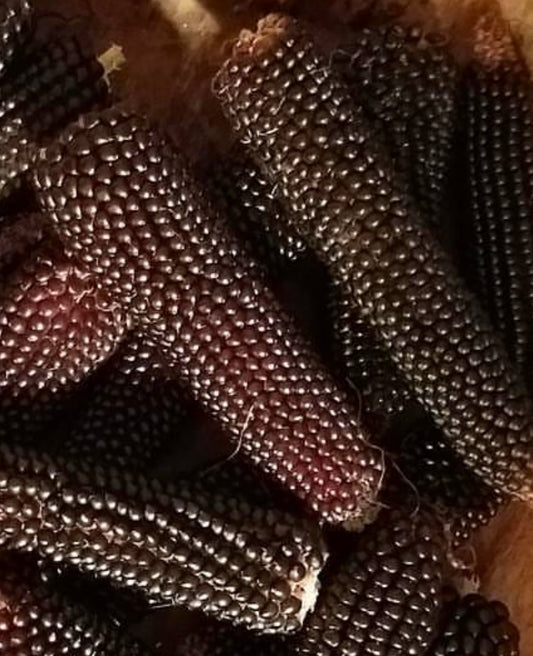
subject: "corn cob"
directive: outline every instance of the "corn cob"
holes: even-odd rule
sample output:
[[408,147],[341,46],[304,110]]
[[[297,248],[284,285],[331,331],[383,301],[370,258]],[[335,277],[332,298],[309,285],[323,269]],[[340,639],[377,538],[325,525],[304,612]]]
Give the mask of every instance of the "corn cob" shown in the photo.
[[251,161],[240,150],[235,149],[223,166],[213,167],[208,176],[214,198],[230,221],[233,229],[237,232],[243,241],[249,243],[259,261],[265,262],[270,273],[280,275],[289,264],[305,254],[306,246],[302,239],[286,230],[286,224],[280,216],[283,209],[276,197],[273,185],[269,183]]
[[124,636],[119,628],[94,611],[87,603],[76,596],[56,589],[42,578],[40,570],[32,559],[19,554],[1,554],[0,559],[0,651],[3,656],[34,656],[39,653],[48,656],[84,656],[91,654],[102,656],[148,656],[149,652],[138,643]]
[[330,285],[330,296],[329,301],[331,317],[332,339],[334,346],[334,356],[338,369],[357,390],[360,395],[365,411],[369,413],[379,415],[386,420],[396,418],[413,404],[411,392],[400,376],[386,349],[378,343],[367,322],[354,308],[351,297],[333,281]]
[[259,265],[243,250],[222,216],[216,213],[167,141],[141,119],[116,109],[85,117],[42,154],[33,179],[40,204],[51,213],[52,222],[64,243],[89,267],[101,284],[160,348],[169,364],[180,371],[187,390],[224,426],[246,455],[330,522],[360,523],[374,510],[374,500],[381,477],[382,459],[380,451],[371,446],[344,392],[339,390],[315,354],[311,351],[264,282]]
[[107,98],[108,88],[103,76],[105,70],[92,53],[85,52],[74,37],[48,43],[30,53],[20,64],[15,75],[7,78],[0,87],[0,195],[6,195],[20,180],[21,174],[28,170],[39,146],[49,136],[85,111],[104,104]]
[[458,68],[442,46],[429,42],[419,28],[407,28],[397,25],[387,25],[358,31],[344,49],[334,53],[333,60],[345,77],[356,101],[361,103],[369,118],[384,136],[393,158],[396,170],[406,190],[416,202],[435,234],[445,239],[446,210],[450,210],[447,195],[453,150],[459,79]]
[[[76,568],[67,566],[57,565],[45,559],[39,559],[38,563],[41,580],[59,594],[80,600],[90,601],[91,608],[98,610],[98,614],[107,618],[117,626],[132,626],[144,620],[151,610],[148,602],[141,593],[123,589],[118,589],[109,582],[95,576],[80,573]],[[29,554],[19,554],[24,557]]]
[[383,510],[375,523],[367,528],[355,541],[349,555],[325,576],[317,605],[306,620],[303,630],[290,641],[295,654],[312,654],[317,656],[365,654],[410,655],[415,656],[424,654],[433,637],[443,604],[444,540],[438,528],[423,510],[412,517],[403,510]]
[[166,444],[171,443],[178,432],[184,413],[183,394],[174,381],[169,379],[157,357],[156,349],[139,335],[133,335],[95,377],[89,386],[88,398],[77,418],[66,443],[61,446],[61,453],[71,458],[79,458],[136,470],[147,471]]
[[282,208],[276,197],[274,188],[247,157],[243,149],[234,148],[224,162],[215,164],[205,175],[216,206],[226,217],[243,244],[264,268],[264,275],[284,307],[288,309],[298,326],[318,352],[330,356],[330,335],[322,323],[313,320],[317,313],[322,313],[322,307],[327,301],[328,281],[322,266],[300,238],[286,231],[283,220],[279,217]]
[[[247,157],[245,153],[235,149],[228,165],[215,167],[208,175],[215,198],[244,242],[249,243],[255,255],[266,267],[266,274],[277,280],[287,273],[291,263],[306,258],[312,259],[316,270],[315,258],[301,238],[287,230],[287,222],[282,215],[285,209],[276,196],[276,190]],[[339,373],[350,381],[357,389],[367,410],[388,415],[403,410],[408,394],[406,387],[399,378],[386,352],[379,347],[364,321],[350,310],[351,305],[342,290],[337,290],[334,285],[329,285],[331,311],[333,319],[333,335],[329,336],[334,346],[334,354]]]
[[[37,448],[45,447],[46,451],[57,449],[64,438],[63,428],[68,429],[75,417],[75,406],[78,391],[69,387],[67,389],[54,392],[44,389],[28,394],[24,391],[17,391],[16,397],[11,394],[12,390],[4,390],[0,395],[0,439]],[[60,420],[62,429],[58,431],[56,426]]]
[[4,446],[0,450],[0,543],[4,548],[38,552],[42,556],[110,581],[115,586],[141,592],[152,602],[187,606],[258,631],[283,633],[296,630],[315,600],[318,574],[326,559],[323,544],[313,524],[282,511],[250,505],[244,497],[228,496],[184,482],[175,488],[148,481],[138,473],[130,474],[76,462],[54,462],[23,449]]
[[8,277],[0,289],[0,361],[2,368],[0,375],[0,434],[9,439],[13,438],[33,440],[57,414],[64,412],[64,404],[77,383],[81,381],[115,349],[126,330],[126,319],[117,307],[110,303],[105,294],[96,289],[87,274],[73,263],[55,243],[45,243],[27,257]]
[[477,594],[470,594],[460,599],[456,596],[449,600],[446,606],[444,624],[439,636],[428,652],[428,656],[489,656],[519,656],[519,632],[510,620],[508,610],[502,602],[490,601]]
[[[427,42],[418,28],[407,29],[397,24],[361,29],[340,49],[333,52],[331,60],[346,80],[352,95],[362,106],[392,155],[395,171],[402,181],[408,194],[413,198],[428,224],[443,243],[450,244],[447,194],[453,149],[454,121],[457,111],[458,70],[443,48]],[[350,296],[332,284],[331,303],[332,322],[338,361],[350,381],[357,387],[368,411],[392,418],[413,405],[409,388],[401,378],[385,349],[379,346],[364,319],[354,311]]]
[[22,263],[5,282],[0,292],[0,361],[4,363],[0,378],[0,388],[10,389],[16,397],[18,390],[37,391],[46,387],[49,391],[56,391],[73,381],[80,381],[99,363],[111,353],[123,335],[126,327],[123,315],[116,306],[110,303],[105,294],[98,290],[89,276],[64,254],[61,247],[45,244]]
[[470,537],[473,532],[481,526],[488,524],[505,500],[503,495],[483,482],[465,466],[444,441],[439,430],[426,421],[408,432],[401,445],[397,463],[404,476],[417,491],[423,501],[436,509],[446,526],[453,546],[458,546]]
[[295,229],[315,248],[333,276],[351,294],[353,302],[390,351],[391,357],[415,394],[464,461],[490,485],[531,500],[531,439],[533,431],[533,410],[522,383],[484,313],[464,285],[435,238],[413,210],[387,165],[387,159],[374,142],[361,108],[354,104],[345,85],[333,72],[302,27],[290,19],[274,15],[261,22],[257,33],[244,33],[216,79],[216,88],[228,118],[270,177],[279,183],[279,192],[290,207]]
[[532,352],[533,322],[531,318],[533,305],[533,229],[531,225],[533,178],[531,155],[533,132],[533,87],[527,67],[514,47],[503,60],[473,63],[467,72],[464,83],[467,144],[471,239],[463,245],[465,259],[474,260],[473,283],[489,313],[494,324],[504,337],[508,350],[528,379]]
[[0,75],[4,74],[8,66],[19,52],[27,38],[31,27],[32,9],[29,0],[3,0],[0,10]]

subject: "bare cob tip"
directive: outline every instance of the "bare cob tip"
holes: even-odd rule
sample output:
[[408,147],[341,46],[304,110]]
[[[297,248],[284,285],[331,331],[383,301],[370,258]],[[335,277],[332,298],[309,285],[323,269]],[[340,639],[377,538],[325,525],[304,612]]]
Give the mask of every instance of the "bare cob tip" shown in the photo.
[[288,15],[277,13],[272,13],[259,20],[256,31],[246,29],[241,32],[238,39],[233,48],[233,57],[240,57],[244,56],[252,58],[257,58],[273,50],[282,38],[290,29],[294,21]]
[[292,592],[294,597],[300,600],[301,607],[297,617],[299,624],[302,625],[308,614],[313,611],[316,605],[320,588],[319,575],[327,558],[327,554],[322,564],[310,570],[303,580],[296,582],[293,586]]
[[491,13],[481,17],[475,26],[472,44],[474,60],[488,68],[493,68],[505,62],[513,62],[517,60],[517,50],[513,36],[508,25],[499,14]]

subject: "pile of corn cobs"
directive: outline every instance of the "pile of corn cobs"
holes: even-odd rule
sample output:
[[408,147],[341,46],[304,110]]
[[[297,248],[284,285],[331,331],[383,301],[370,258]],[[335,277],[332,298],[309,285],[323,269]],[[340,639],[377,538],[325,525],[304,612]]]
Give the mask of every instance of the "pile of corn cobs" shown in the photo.
[[[241,37],[212,83],[239,144],[206,170],[193,172],[175,146],[143,117],[109,105],[104,67],[72,38],[37,42],[27,0],[2,0],[0,52],[0,272],[0,653],[7,656],[155,653],[129,636],[128,624],[155,606],[181,606],[211,616],[209,629],[187,636],[174,652],[184,655],[300,654],[362,656],[509,656],[518,654],[518,635],[503,605],[472,594],[462,598],[453,590],[455,551],[511,497],[533,500],[533,405],[529,391],[533,336],[533,104],[531,79],[509,34],[479,28],[470,63],[460,66],[446,49],[417,30],[388,24],[362,28],[332,52],[316,41],[311,27],[286,16],[270,15]],[[213,467],[164,480],[153,472],[176,446],[189,450],[186,416],[193,406],[215,422],[231,449],[230,457]],[[282,291],[291,276],[303,279],[321,315],[307,322]]]

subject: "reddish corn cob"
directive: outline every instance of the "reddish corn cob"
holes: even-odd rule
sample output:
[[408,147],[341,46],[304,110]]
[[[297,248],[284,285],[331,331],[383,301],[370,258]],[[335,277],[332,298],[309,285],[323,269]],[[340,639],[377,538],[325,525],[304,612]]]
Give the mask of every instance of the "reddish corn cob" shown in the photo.
[[56,413],[63,411],[65,399],[73,390],[74,386],[83,379],[116,348],[126,329],[126,319],[122,312],[108,300],[105,294],[97,290],[88,275],[67,258],[58,246],[46,243],[33,252],[7,279],[0,290],[0,361],[2,368],[0,375],[0,433],[9,439],[16,435],[18,439],[31,439],[53,419]]
[[141,335],[133,335],[96,376],[90,385],[89,398],[79,414],[66,445],[62,445],[62,453],[71,457],[104,463],[133,470],[147,470],[165,445],[171,443],[177,433],[184,414],[184,401],[182,391],[163,369],[154,346],[144,340]]
[[290,208],[296,230],[312,244],[337,281],[351,294],[354,305],[368,319],[417,397],[464,461],[489,484],[527,499],[533,499],[531,479],[531,445],[533,433],[533,409],[522,384],[489,322],[461,281],[441,247],[410,206],[387,166],[387,159],[373,140],[361,109],[354,104],[345,85],[335,75],[302,27],[287,18],[273,15],[262,22],[256,34],[245,33],[217,77],[216,86],[226,112],[238,132],[273,180]]
[[135,641],[125,637],[119,628],[97,613],[75,595],[62,592],[43,580],[35,562],[25,556],[3,553],[0,557],[0,651],[3,656],[33,656],[40,653],[49,656],[85,656],[90,653],[102,656],[147,656],[150,652]]
[[1,447],[0,452],[0,543],[4,548],[38,552],[56,562],[74,566],[123,587],[140,591],[151,601],[187,606],[259,631],[281,633],[296,630],[315,600],[318,574],[325,561],[324,547],[314,525],[282,511],[252,505],[244,498],[212,492],[197,482],[192,485],[186,482],[175,488],[148,481],[138,473],[133,475],[76,463],[53,463],[26,450]]
[[426,423],[409,432],[400,446],[400,452],[397,463],[404,476],[416,490],[421,499],[435,509],[445,524],[453,545],[458,546],[470,537],[475,530],[489,522],[504,502],[504,496],[484,483],[473,472],[469,471],[443,440],[441,432],[430,424]]
[[355,541],[349,555],[324,577],[323,588],[316,607],[309,616],[302,631],[290,643],[295,654],[311,654],[318,656],[364,654],[377,654],[422,656],[433,638],[443,603],[443,578],[445,563],[443,535],[433,521],[423,510],[412,516],[401,510],[383,510],[375,523],[367,528]]
[[519,656],[519,634],[517,629],[510,620],[508,610],[502,602],[490,601],[477,594],[470,594],[460,599],[456,595],[449,600],[446,606],[444,624],[438,637],[428,652],[428,656],[489,656]]
[[367,443],[367,437],[359,425],[357,414],[298,333],[263,280],[259,266],[241,248],[223,218],[215,213],[169,144],[143,120],[115,109],[83,119],[42,155],[33,180],[41,205],[50,211],[56,230],[65,244],[98,276],[100,283],[151,336],[165,354],[168,363],[180,370],[183,381],[196,399],[223,424],[245,454],[330,522],[361,522],[372,508],[381,476],[381,453]]
[[7,67],[21,48],[27,37],[31,23],[32,9],[28,0],[3,0],[0,10],[0,75],[4,73]]
[[94,367],[111,353],[123,335],[126,327],[124,317],[118,308],[109,301],[104,293],[96,289],[90,277],[62,252],[61,248],[47,244],[36,251],[7,279],[0,292],[0,361],[4,363],[0,379],[0,388],[9,388],[15,397],[18,390],[36,391],[46,388],[51,391],[59,390],[69,383],[82,380]]
[[107,98],[108,89],[103,77],[104,69],[92,53],[84,52],[76,38],[68,38],[44,45],[27,56],[17,68],[17,73],[0,85],[0,122],[0,194],[6,195],[20,179],[20,175],[30,167],[38,148],[46,137],[76,118],[83,112],[104,104]]
[[[533,133],[533,87],[531,77],[514,44],[509,43],[502,61],[498,58],[472,64],[465,77],[465,114],[467,141],[469,196],[471,219],[471,239],[463,242],[463,256],[468,263],[475,262],[470,272],[474,287],[481,297],[495,325],[504,337],[507,348],[528,379],[533,347],[533,322],[531,318],[533,306],[533,229],[531,224],[533,180],[532,145]],[[487,46],[491,43],[480,43],[478,47]]]

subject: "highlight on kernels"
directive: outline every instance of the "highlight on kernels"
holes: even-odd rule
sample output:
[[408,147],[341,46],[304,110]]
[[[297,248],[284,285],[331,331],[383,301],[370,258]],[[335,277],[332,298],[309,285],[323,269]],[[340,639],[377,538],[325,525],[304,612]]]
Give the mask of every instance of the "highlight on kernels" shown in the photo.
[[[0,0],[0,656],[345,656],[518,656],[520,635],[504,603],[468,591],[479,573],[473,538],[515,496],[532,502],[533,401],[528,391],[531,352],[533,137],[533,82],[508,24],[474,4],[451,32],[433,2],[286,2],[207,3],[220,20],[218,71],[206,49],[181,38],[184,21],[175,44],[142,24],[142,66],[134,47],[136,28],[98,57],[81,43],[105,43],[121,26],[102,31],[110,10],[96,3],[71,19],[24,0]],[[174,99],[183,84],[191,96],[163,109],[137,83],[152,64],[145,43],[169,55],[180,52],[179,73],[166,91]],[[184,133],[189,108],[210,106],[196,124],[208,127],[191,165],[184,157],[200,135]],[[272,13],[229,43],[223,29],[254,21],[271,6],[290,8],[292,16]],[[157,21],[158,13],[138,6],[125,11],[133,29],[139,14]],[[502,589],[501,599],[520,614],[522,604]],[[123,68],[112,93],[121,103],[111,106],[111,72]],[[158,59],[153,88],[161,87],[163,59]],[[358,19],[340,26],[339,13]],[[160,616],[173,634],[158,631]],[[126,0],[113,0],[117,16]]]
[[531,455],[533,434],[533,407],[524,385],[482,309],[457,272],[447,254],[406,197],[378,142],[372,138],[372,127],[340,77],[332,70],[327,58],[301,23],[281,15],[271,15],[260,22],[256,32],[244,32],[215,79],[215,89],[228,119],[257,162],[278,185],[278,192],[291,211],[283,215],[292,219],[291,228],[306,238],[377,334],[414,393],[465,463],[489,484],[524,499],[533,499]]
[[276,508],[255,505],[236,493],[229,495],[196,481],[164,486],[139,474],[77,461],[55,461],[23,448],[0,447],[0,470],[5,474],[0,481],[0,545],[4,548],[32,552],[105,580],[118,587],[140,592],[150,603],[199,609],[215,617],[264,633],[289,633],[297,630],[314,604],[318,591],[318,575],[325,564],[327,553],[318,529],[312,522]]
[[262,268],[241,244],[223,215],[218,213],[171,145],[151,124],[137,115],[115,108],[86,116],[42,153],[32,179],[37,197],[60,239],[128,315],[132,323],[142,328],[177,372],[185,388],[224,428],[244,454],[329,522],[359,526],[372,518],[382,474],[382,453],[371,442],[346,394],[296,328],[265,281]]

